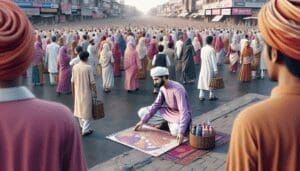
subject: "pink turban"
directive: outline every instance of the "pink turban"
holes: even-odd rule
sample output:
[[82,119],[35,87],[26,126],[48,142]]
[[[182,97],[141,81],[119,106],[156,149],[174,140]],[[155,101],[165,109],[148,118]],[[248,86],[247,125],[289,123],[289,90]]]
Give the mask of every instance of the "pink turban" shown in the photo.
[[29,21],[23,11],[12,2],[9,0],[1,0],[0,3],[0,80],[14,80],[23,73],[27,69],[31,62],[32,57],[34,53],[34,42],[35,38],[33,30]]

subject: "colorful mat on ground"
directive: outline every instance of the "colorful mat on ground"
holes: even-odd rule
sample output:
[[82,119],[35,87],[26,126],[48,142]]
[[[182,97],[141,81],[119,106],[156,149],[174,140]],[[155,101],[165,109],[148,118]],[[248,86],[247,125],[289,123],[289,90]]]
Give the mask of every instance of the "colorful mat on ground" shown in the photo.
[[[162,156],[162,159],[172,161],[178,164],[185,165],[187,165],[198,159],[209,152],[211,151],[207,150],[199,150],[189,145],[189,143],[185,143],[172,150],[168,152]],[[229,142],[230,138],[230,136],[231,135],[220,132],[217,132],[216,135],[216,147],[214,148],[217,148]]]
[[[133,131],[134,127],[130,128],[108,136],[106,138],[110,139],[111,140],[133,148],[153,156],[157,157],[166,152],[178,146],[179,145],[176,139],[176,137],[172,136],[171,136],[169,132],[164,131],[151,127],[147,125],[143,125],[142,129],[138,131]],[[187,138],[183,141],[185,142],[188,140]]]

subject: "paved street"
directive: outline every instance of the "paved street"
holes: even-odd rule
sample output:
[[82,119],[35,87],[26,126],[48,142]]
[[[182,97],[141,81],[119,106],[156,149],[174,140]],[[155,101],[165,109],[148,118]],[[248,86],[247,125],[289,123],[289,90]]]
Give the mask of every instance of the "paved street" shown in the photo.
[[[169,161],[163,159],[159,157],[152,157],[144,153],[134,150],[129,151],[122,154],[106,162],[99,164],[89,170],[92,171],[100,171],[104,170],[109,171],[129,171],[133,170],[148,171],[177,170],[192,171],[196,170],[199,171],[210,170],[224,171],[226,166],[226,158],[229,145],[228,143],[222,146],[217,147],[212,151],[204,155],[190,164],[185,166]],[[264,96],[250,93],[229,102],[199,116],[193,118],[194,123],[200,123],[210,118],[212,122],[211,123],[217,131],[222,131],[222,132],[230,134],[232,128],[232,124],[235,118],[240,111],[244,108],[260,101],[266,98],[268,96]]]
[[[95,131],[91,136],[83,138],[83,144],[89,168],[93,167],[97,164],[102,163],[132,149],[124,146],[110,141],[104,138],[108,135],[132,126],[139,120],[135,112],[141,107],[151,104],[156,97],[152,94],[152,82],[149,76],[147,80],[140,81],[141,86],[139,92],[128,94],[123,87],[124,73],[122,77],[115,80],[115,87],[110,94],[104,94],[99,86],[98,89],[99,96],[104,102],[105,112],[106,116],[104,119],[92,122]],[[204,113],[214,109],[219,106],[235,99],[249,93],[255,93],[265,95],[269,95],[271,90],[275,84],[266,79],[262,80],[255,80],[249,83],[240,83],[237,79],[237,74],[229,73],[227,69],[227,65],[223,65],[220,69],[225,82],[225,89],[218,90],[216,94],[220,100],[212,102],[208,101],[200,102],[198,98],[199,91],[197,88],[197,83],[185,86],[188,92],[193,112],[193,117],[199,116]],[[72,95],[63,95],[58,97],[55,92],[55,88],[46,83],[43,87],[34,87],[29,84],[26,85],[40,98],[58,102],[65,104],[72,110],[73,106]],[[199,66],[197,66],[197,71],[199,74]],[[28,80],[23,82],[29,82],[30,77]],[[46,74],[46,82],[48,78]],[[100,85],[101,80],[98,82]]]

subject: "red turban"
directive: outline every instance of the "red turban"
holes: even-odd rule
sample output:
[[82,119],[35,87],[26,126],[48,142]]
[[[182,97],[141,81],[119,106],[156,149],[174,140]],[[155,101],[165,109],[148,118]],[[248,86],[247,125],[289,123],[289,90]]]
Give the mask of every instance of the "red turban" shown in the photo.
[[14,80],[23,73],[27,69],[31,62],[32,57],[34,53],[34,41],[35,39],[31,25],[27,17],[22,10],[9,0],[1,0],[0,3],[0,80]]
[[262,7],[259,13],[258,20],[258,26],[261,32],[263,37],[267,44],[292,58],[297,59],[295,60],[300,60],[300,24],[299,26],[300,20],[300,7],[299,9],[300,1],[298,0],[272,0]]

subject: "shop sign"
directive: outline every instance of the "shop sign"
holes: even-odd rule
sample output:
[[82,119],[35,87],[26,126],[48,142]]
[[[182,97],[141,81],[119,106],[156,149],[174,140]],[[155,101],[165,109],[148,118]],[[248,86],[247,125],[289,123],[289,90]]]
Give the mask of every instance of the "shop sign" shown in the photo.
[[212,15],[220,15],[220,9],[212,9]]
[[40,11],[42,13],[57,13],[58,10],[57,9],[49,8],[41,8]]
[[229,9],[222,9],[221,11],[221,15],[231,15],[231,8],[227,8]]
[[252,8],[261,8],[264,4],[266,2],[246,2],[245,5],[245,7]]
[[234,6],[237,7],[245,7],[245,2],[234,2]]
[[72,12],[72,5],[68,3],[61,3],[61,10],[62,14],[65,14],[70,15]]
[[210,10],[205,10],[205,15],[211,15],[211,10],[209,9]]
[[232,15],[252,15],[252,9],[250,8],[232,8]]
[[24,12],[26,15],[31,16],[36,16],[40,15],[40,9],[38,8],[21,8]]
[[24,7],[25,8],[29,7],[33,7],[33,6],[32,2],[14,2],[20,7]]
[[31,3],[33,4],[33,7],[40,8],[43,6],[43,3],[35,2]]
[[45,2],[47,3],[32,2],[15,2],[19,7],[28,8],[33,7],[42,8],[40,7],[45,8],[59,8],[59,5],[54,3],[49,3]]

